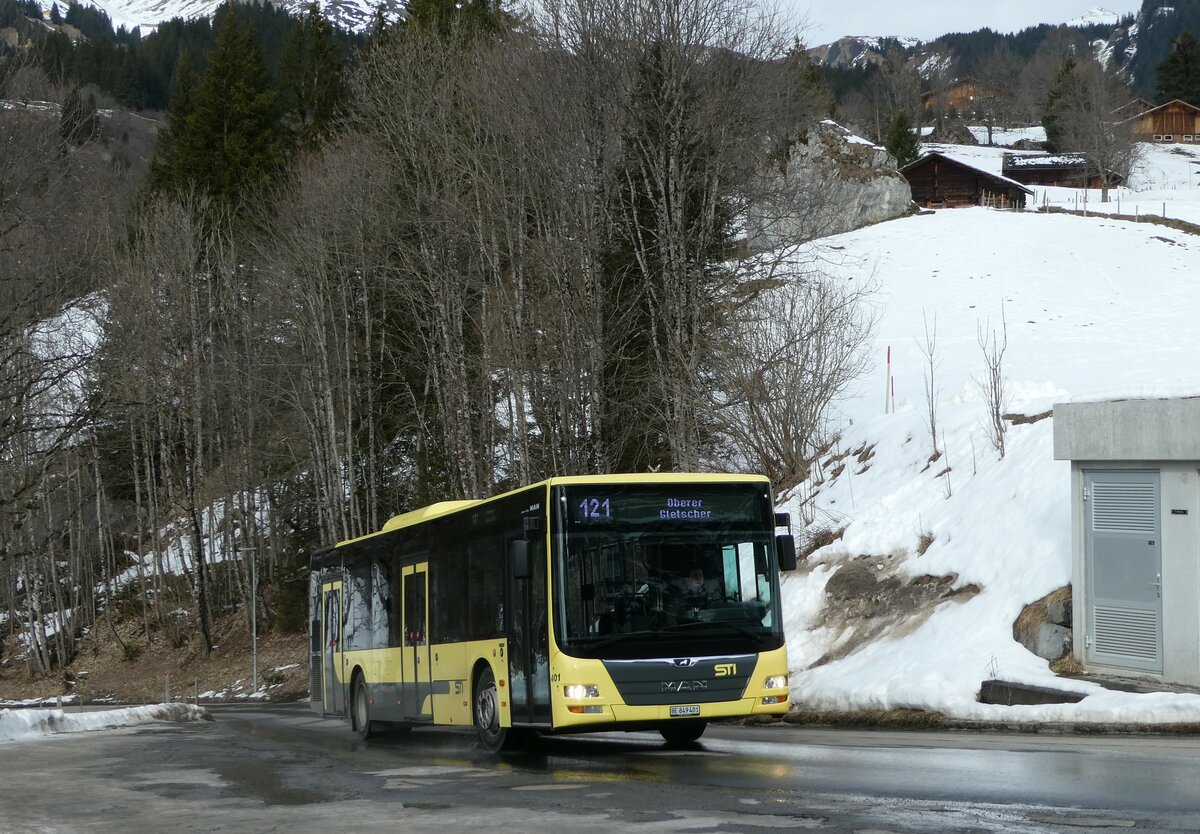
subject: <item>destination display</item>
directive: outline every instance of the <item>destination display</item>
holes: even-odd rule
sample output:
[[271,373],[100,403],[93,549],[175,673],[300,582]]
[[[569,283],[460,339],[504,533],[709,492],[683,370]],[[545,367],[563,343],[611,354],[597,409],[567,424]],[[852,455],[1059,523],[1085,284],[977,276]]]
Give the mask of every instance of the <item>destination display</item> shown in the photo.
[[764,512],[764,495],[761,488],[751,487],[733,489],[696,486],[682,486],[666,489],[658,487],[642,489],[628,487],[608,488],[567,488],[565,492],[568,525],[575,528],[611,525],[637,525],[663,522],[684,524],[729,523],[762,524]]

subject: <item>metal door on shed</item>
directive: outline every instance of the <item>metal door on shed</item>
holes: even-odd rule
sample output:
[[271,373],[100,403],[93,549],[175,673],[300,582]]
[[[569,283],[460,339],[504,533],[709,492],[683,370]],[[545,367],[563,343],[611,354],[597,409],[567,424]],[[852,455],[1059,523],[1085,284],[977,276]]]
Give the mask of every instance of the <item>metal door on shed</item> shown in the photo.
[[1159,473],[1155,471],[1084,471],[1085,531],[1085,567],[1088,578],[1086,617],[1087,640],[1086,660],[1096,664],[1153,672],[1162,672],[1162,629]]

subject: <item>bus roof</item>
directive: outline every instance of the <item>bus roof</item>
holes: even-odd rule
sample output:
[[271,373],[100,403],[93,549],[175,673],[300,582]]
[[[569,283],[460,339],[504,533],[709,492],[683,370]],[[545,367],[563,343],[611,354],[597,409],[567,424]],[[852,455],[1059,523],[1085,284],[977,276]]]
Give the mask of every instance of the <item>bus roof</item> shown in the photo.
[[544,480],[484,499],[443,501],[391,517],[379,531],[356,538],[338,542],[336,546],[340,547],[369,539],[429,520],[455,513],[472,506],[482,505],[519,492],[539,487],[584,485],[654,484],[693,483],[769,483],[769,478],[761,475],[714,473],[620,473],[616,474],[560,476]]

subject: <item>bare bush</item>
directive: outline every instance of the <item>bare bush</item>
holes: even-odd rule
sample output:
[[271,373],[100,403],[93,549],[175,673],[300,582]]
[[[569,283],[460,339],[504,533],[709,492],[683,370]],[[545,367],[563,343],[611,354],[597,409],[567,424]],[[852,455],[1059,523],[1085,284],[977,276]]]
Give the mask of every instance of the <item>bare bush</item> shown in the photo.
[[768,290],[739,311],[739,325],[726,356],[722,381],[728,397],[724,426],[733,446],[742,452],[750,465],[768,475],[777,491],[791,489],[808,477],[811,461],[829,442],[828,410],[831,403],[865,370],[867,359],[865,352],[876,322],[868,301],[872,285],[851,286],[812,272]]

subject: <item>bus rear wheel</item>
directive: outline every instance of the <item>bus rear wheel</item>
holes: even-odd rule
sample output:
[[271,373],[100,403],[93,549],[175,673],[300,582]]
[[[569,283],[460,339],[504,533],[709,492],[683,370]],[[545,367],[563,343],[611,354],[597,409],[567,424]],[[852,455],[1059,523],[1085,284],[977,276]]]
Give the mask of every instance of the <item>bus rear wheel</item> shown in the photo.
[[680,746],[692,743],[698,740],[705,731],[707,722],[703,721],[681,721],[660,726],[659,731],[668,746]]
[[490,752],[498,752],[511,748],[516,736],[511,730],[500,725],[500,701],[495,677],[490,668],[485,668],[478,677],[475,688],[474,705],[474,724],[480,743]]
[[367,687],[363,675],[358,675],[355,679],[355,684],[353,689],[352,712],[352,726],[356,734],[361,740],[368,740],[374,733],[374,728],[370,716],[370,705]]

